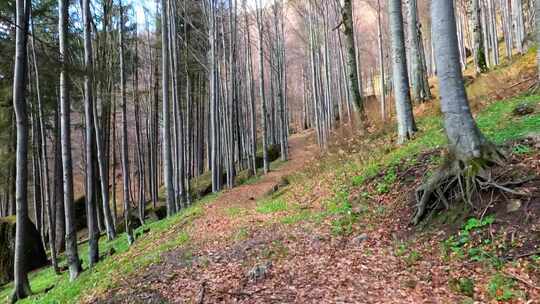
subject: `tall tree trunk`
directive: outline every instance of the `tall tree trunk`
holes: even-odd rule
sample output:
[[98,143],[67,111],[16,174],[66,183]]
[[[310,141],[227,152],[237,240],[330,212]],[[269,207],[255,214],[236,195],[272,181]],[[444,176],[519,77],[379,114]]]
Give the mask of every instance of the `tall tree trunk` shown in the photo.
[[69,78],[67,70],[68,59],[67,54],[67,47],[69,0],[59,0],[59,51],[61,63],[60,80],[60,112],[62,161],[64,201],[66,233],[66,254],[70,275],[71,282],[80,275],[81,269],[77,246],[77,239],[75,227],[75,220],[73,192],[73,182],[71,138],[71,129],[69,85]]
[[260,84],[259,86],[260,90],[261,111],[261,115],[263,151],[263,169],[264,175],[268,173],[270,169],[269,167],[268,150],[268,115],[266,98],[265,93],[264,61],[263,33],[263,12],[261,6],[260,8],[258,3],[256,18],[257,22],[258,32],[258,41],[259,63]]
[[[251,34],[251,28],[249,23],[248,14],[244,13],[247,42],[245,46],[246,50],[246,75],[248,104],[250,116],[250,162],[253,175],[257,175],[256,156],[257,151],[256,120],[255,93],[254,88],[253,65],[252,57]],[[244,0],[243,7],[244,5],[244,11],[246,11],[246,0]]]
[[122,163],[123,187],[123,198],[125,231],[130,245],[134,242],[133,232],[131,228],[131,218],[130,213],[131,209],[130,198],[130,181],[129,158],[128,138],[127,121],[127,109],[126,86],[124,60],[124,21],[122,1],[119,2],[119,23],[119,56],[121,93],[122,129],[121,159]]
[[380,102],[381,112],[381,118],[383,122],[386,121],[386,105],[385,82],[385,71],[383,45],[382,29],[381,14],[381,9],[380,0],[377,0],[377,24],[378,46],[379,65],[380,81],[380,92],[381,98]]
[[[537,45],[540,45],[540,1],[535,1],[535,37]],[[537,72],[538,74],[537,83],[540,84],[540,48],[537,48]]]
[[[439,200],[446,199],[440,195],[448,195],[439,189],[444,188],[446,193],[451,186],[460,189],[464,200],[471,203],[468,191],[472,183],[476,183],[476,176],[493,163],[500,163],[501,156],[493,144],[488,141],[478,128],[471,113],[466,93],[460,63],[454,11],[452,2],[445,0],[433,0],[431,5],[433,31],[438,34],[433,36],[437,63],[441,101],[445,131],[448,141],[449,157],[443,164],[417,191],[418,202],[417,209],[412,222],[416,225],[430,207],[428,203],[434,195],[439,196]],[[463,191],[462,183],[467,188]]]
[[169,105],[169,54],[168,41],[169,37],[168,20],[168,0],[161,0],[162,18],[161,22],[162,40],[162,79],[163,125],[162,133],[163,139],[163,173],[165,181],[165,186],[167,193],[167,215],[170,216],[176,213],[175,194],[173,183],[173,168],[172,155],[171,126]]
[[422,43],[422,34],[418,15],[417,0],[407,0],[408,8],[408,20],[407,20],[410,56],[411,78],[412,96],[412,100],[420,103],[425,101],[430,97],[429,88],[424,86],[425,82],[424,81],[426,71],[425,71],[424,66],[425,56],[423,50]]
[[140,110],[141,111],[138,87],[139,86],[138,69],[138,40],[135,38],[135,55],[133,65],[133,72],[134,76],[133,80],[134,98],[134,110],[135,128],[137,152],[138,180],[138,189],[139,195],[138,212],[140,223],[144,225],[146,200],[145,195],[145,180],[144,149],[144,145],[142,141],[141,120]]
[[27,243],[27,228],[29,224],[28,209],[28,188],[27,190],[28,172],[27,164],[28,156],[28,137],[29,139],[27,108],[25,94],[27,82],[27,55],[28,25],[31,8],[31,1],[26,0],[16,0],[16,24],[15,59],[13,85],[13,100],[16,119],[17,140],[16,145],[16,229],[15,244],[14,267],[14,291],[12,297],[12,302],[25,298],[31,294],[30,286],[28,276],[27,261],[30,258],[25,251],[25,243]]
[[41,93],[39,72],[35,46],[35,38],[33,18],[34,17],[30,16],[31,20],[30,23],[32,34],[30,42],[32,51],[33,64],[35,73],[36,87],[36,93],[38,105],[38,111],[37,116],[40,141],[41,174],[42,180],[43,203],[47,210],[47,222],[52,265],[55,272],[59,273],[56,251],[56,242],[54,208],[53,203],[50,198],[51,191],[50,190],[50,185],[48,159],[47,142],[44,118],[43,103]]
[[85,163],[86,173],[86,192],[87,214],[89,245],[89,266],[92,267],[99,261],[99,248],[98,250],[99,231],[97,225],[97,211],[96,206],[94,168],[93,160],[95,159],[94,142],[95,144],[94,131],[93,102],[93,60],[91,36],[91,25],[92,19],[89,0],[83,0],[84,32],[84,60],[85,64],[84,87],[85,136],[85,143],[86,159]]
[[345,40],[348,55],[347,57],[349,77],[349,87],[355,107],[357,123],[361,125],[365,124],[365,114],[364,107],[359,85],[359,74],[358,76],[356,49],[353,26],[354,22],[353,17],[353,11],[352,0],[344,0],[344,4],[342,10],[342,20],[344,28]]
[[394,89],[398,128],[398,143],[403,143],[412,137],[417,130],[412,110],[409,88],[409,82],[407,70],[403,24],[402,8],[400,0],[391,0],[388,2],[389,10],[390,26],[392,42],[393,76]]
[[56,219],[55,221],[56,225],[56,246],[57,254],[59,254],[65,250],[65,235],[66,231],[65,210],[63,202],[63,174],[62,165],[60,119],[60,94],[58,91],[58,103],[55,110],[54,127],[55,132],[54,139],[54,181],[53,183],[54,187],[52,199],[55,203],[56,209],[55,215]]

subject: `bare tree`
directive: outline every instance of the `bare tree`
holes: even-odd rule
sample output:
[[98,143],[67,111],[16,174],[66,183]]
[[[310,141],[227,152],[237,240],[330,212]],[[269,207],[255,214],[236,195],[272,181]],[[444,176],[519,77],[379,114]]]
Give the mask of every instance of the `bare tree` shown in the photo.
[[124,220],[127,237],[130,245],[134,242],[133,232],[131,228],[130,205],[130,181],[129,158],[128,136],[127,123],[127,109],[126,86],[124,59],[124,21],[122,1],[120,1],[119,6],[119,50],[120,84],[121,88],[121,100],[122,122],[122,134],[121,153],[123,184],[123,192]]
[[162,18],[161,22],[162,40],[162,81],[163,125],[162,133],[163,139],[163,172],[165,181],[165,185],[167,193],[167,214],[170,216],[176,213],[175,194],[173,183],[173,173],[172,154],[171,149],[172,145],[171,138],[171,126],[169,105],[169,53],[168,42],[169,38],[168,21],[168,0],[161,0]]
[[[438,34],[433,36],[437,63],[441,102],[441,106],[443,114],[445,132],[448,139],[448,158],[443,164],[417,191],[418,202],[417,209],[412,222],[416,225],[425,214],[427,210],[431,210],[438,201],[446,201],[445,195],[451,187],[458,189],[465,201],[470,202],[470,193],[467,189],[477,182],[477,175],[494,163],[501,163],[502,157],[495,146],[482,134],[475,122],[470,109],[466,93],[460,63],[454,11],[452,2],[445,0],[434,0],[431,7],[433,31]],[[464,190],[458,185],[467,185]]]
[[409,88],[409,83],[405,50],[405,42],[404,37],[402,7],[400,0],[390,0],[388,3],[389,9],[390,27],[391,33],[393,69],[393,79],[398,128],[398,143],[403,143],[412,137],[417,130],[412,110]]
[[64,195],[63,199],[65,212],[66,250],[66,254],[70,275],[70,280],[77,278],[81,270],[81,266],[78,253],[77,244],[77,238],[75,228],[73,189],[72,152],[71,146],[70,107],[69,84],[69,78],[67,70],[67,40],[69,0],[59,0],[59,51],[61,64],[60,77],[60,116],[61,138],[62,167],[63,175],[63,189]]
[[357,119],[361,125],[365,123],[365,117],[363,101],[359,85],[359,76],[357,66],[357,52],[355,42],[353,24],[354,24],[353,15],[353,8],[351,0],[344,0],[344,4],[342,10],[342,22],[343,22],[347,52],[348,56],[347,57],[349,77],[349,87],[352,94],[352,98],[357,112]]
[[28,191],[27,187],[28,175],[27,177],[28,143],[29,136],[26,100],[25,96],[27,81],[27,45],[28,37],[29,17],[31,9],[31,1],[26,0],[16,0],[16,24],[15,59],[13,85],[13,102],[15,113],[17,138],[16,145],[16,188],[15,192],[16,206],[16,227],[15,246],[14,269],[14,291],[11,300],[13,303],[30,295],[31,293],[28,277],[27,261],[30,258],[25,251],[25,244],[28,242],[27,237],[27,228],[30,223],[28,216]]
[[95,151],[94,147],[95,141],[93,107],[93,54],[91,38],[91,27],[92,19],[89,0],[83,0],[84,40],[84,61],[85,65],[84,86],[85,137],[85,145],[86,159],[85,163],[86,177],[86,192],[87,216],[89,243],[89,264],[91,268],[98,262],[99,258],[98,239],[99,241],[99,230],[97,226],[97,216],[95,190],[94,166],[93,161],[95,158]]

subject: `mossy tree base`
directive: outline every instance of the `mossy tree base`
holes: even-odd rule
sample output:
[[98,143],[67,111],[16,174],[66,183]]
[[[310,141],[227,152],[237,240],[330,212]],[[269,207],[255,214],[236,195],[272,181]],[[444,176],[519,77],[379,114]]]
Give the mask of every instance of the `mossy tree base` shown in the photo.
[[490,143],[486,143],[482,148],[479,156],[472,158],[460,157],[450,154],[439,168],[435,170],[431,176],[416,190],[416,210],[411,221],[413,225],[417,225],[427,216],[431,217],[433,213],[443,208],[449,210],[451,202],[463,201],[473,207],[473,197],[481,190],[492,188],[518,195],[521,194],[495,182],[492,175],[492,168],[496,166],[500,166],[504,165],[505,157],[497,147]]

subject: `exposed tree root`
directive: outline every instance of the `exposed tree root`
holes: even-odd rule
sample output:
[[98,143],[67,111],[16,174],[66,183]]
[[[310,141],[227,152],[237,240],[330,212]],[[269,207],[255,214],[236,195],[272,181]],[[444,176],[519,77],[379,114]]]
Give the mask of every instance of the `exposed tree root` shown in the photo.
[[514,195],[525,196],[529,194],[514,190],[508,187],[523,184],[526,180],[515,181],[500,183],[492,175],[492,168],[495,166],[502,166],[504,162],[504,156],[493,144],[487,144],[482,150],[481,156],[474,159],[464,160],[451,156],[447,157],[443,164],[416,190],[416,211],[412,219],[412,224],[416,225],[427,216],[430,216],[437,211],[443,208],[447,209],[450,207],[450,203],[461,200],[473,207],[473,197],[480,191],[490,189],[494,189]]

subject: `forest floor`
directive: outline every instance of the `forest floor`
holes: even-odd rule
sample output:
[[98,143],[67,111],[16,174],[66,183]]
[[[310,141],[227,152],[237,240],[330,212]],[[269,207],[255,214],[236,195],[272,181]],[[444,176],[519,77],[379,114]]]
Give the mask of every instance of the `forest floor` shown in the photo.
[[[312,131],[291,136],[289,162],[273,162],[271,174],[252,178],[235,188],[207,196],[173,217],[150,223],[136,230],[137,241],[129,248],[124,235],[110,243],[102,239],[100,249],[103,259],[94,269],[84,271],[79,279],[70,284],[65,275],[56,276],[49,268],[31,273],[31,286],[36,295],[20,303],[389,303],[540,303],[540,95],[525,94],[534,79],[535,54],[533,50],[529,54],[476,79],[467,87],[478,125],[491,140],[498,144],[508,157],[506,166],[495,168],[494,173],[503,182],[527,179],[512,189],[525,195],[515,195],[491,189],[482,190],[471,206],[453,200],[451,209],[434,215],[417,228],[409,225],[414,208],[414,189],[443,161],[445,141],[437,101],[417,107],[419,132],[413,140],[401,146],[396,145],[393,125],[360,138],[346,126],[335,131],[328,151],[319,152]],[[12,286],[0,287],[0,299],[4,299]],[[86,246],[81,246],[81,256],[86,264]],[[518,115],[514,113],[515,108],[529,109]]]
[[[88,302],[111,303],[438,303],[483,303],[505,301],[517,303],[540,303],[540,135],[540,95],[520,95],[530,84],[530,71],[522,70],[509,80],[510,71],[499,70],[489,79],[480,79],[472,88],[478,123],[484,132],[503,149],[508,157],[506,167],[494,169],[494,174],[505,181],[531,178],[514,189],[527,195],[514,195],[491,189],[482,190],[472,207],[458,202],[449,210],[436,215],[419,227],[411,227],[409,223],[414,209],[414,190],[443,159],[444,138],[440,116],[425,115],[419,122],[421,132],[415,140],[403,146],[394,146],[394,132],[378,132],[360,139],[346,127],[334,133],[335,142],[327,153],[319,153],[312,133],[297,134],[291,138],[291,158],[267,176],[225,192],[204,207],[203,215],[180,229],[190,238],[184,244],[163,254],[159,262],[133,274],[125,275],[120,284],[103,294],[88,298]],[[502,73],[509,82],[485,95],[480,86],[484,83],[494,82]],[[522,116],[513,114],[515,107],[527,105],[534,112]]]

